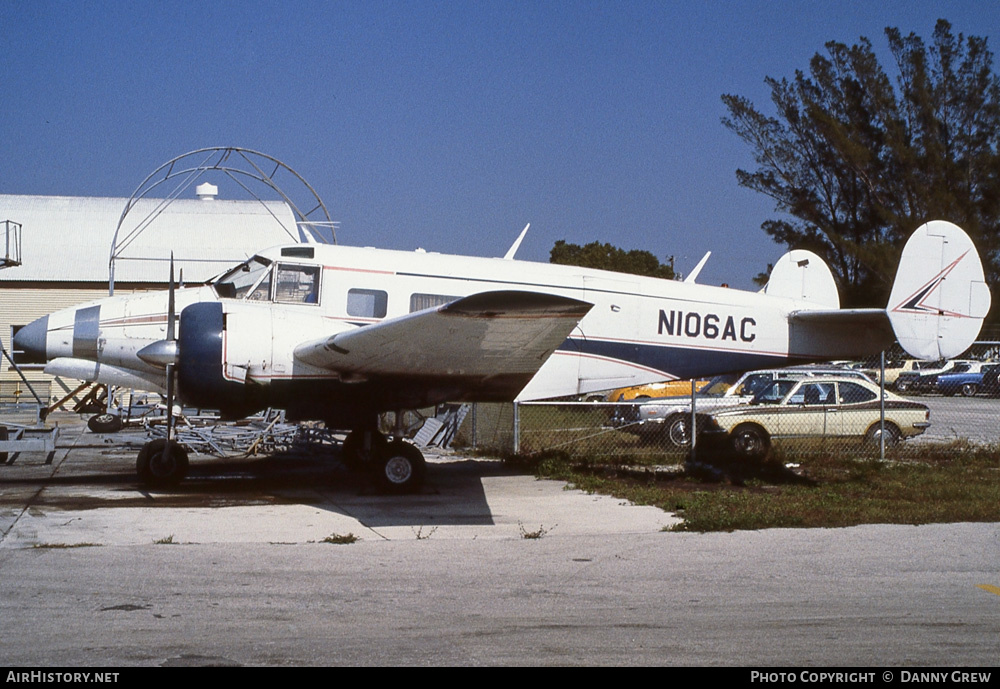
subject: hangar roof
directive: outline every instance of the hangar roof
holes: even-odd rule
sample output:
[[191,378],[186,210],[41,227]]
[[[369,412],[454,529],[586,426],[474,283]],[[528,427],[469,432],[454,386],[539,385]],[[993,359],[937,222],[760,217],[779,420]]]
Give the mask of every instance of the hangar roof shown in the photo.
[[[300,241],[294,214],[283,201],[175,199],[163,208],[163,199],[140,199],[128,215],[119,235],[119,245],[133,228],[149,220],[148,226],[120,252],[115,267],[115,283],[144,282],[166,283],[168,279],[168,260],[173,250],[178,271],[183,267],[185,283],[202,282],[264,248]],[[24,281],[87,282],[108,283],[111,245],[119,219],[129,200],[124,198],[0,195],[0,234],[5,220],[21,224],[21,265],[0,270],[0,282]]]

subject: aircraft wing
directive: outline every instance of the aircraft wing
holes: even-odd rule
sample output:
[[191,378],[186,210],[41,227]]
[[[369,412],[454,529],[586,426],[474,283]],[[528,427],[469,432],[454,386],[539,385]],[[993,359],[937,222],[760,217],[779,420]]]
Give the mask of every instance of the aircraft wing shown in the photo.
[[512,399],[531,378],[592,308],[592,304],[560,296],[524,291],[496,291],[471,295],[443,305],[303,343],[295,348],[294,357],[302,363],[340,373],[344,380],[396,379],[403,381],[419,378],[434,378],[444,385],[454,384],[456,392],[471,387],[487,387],[498,396]]

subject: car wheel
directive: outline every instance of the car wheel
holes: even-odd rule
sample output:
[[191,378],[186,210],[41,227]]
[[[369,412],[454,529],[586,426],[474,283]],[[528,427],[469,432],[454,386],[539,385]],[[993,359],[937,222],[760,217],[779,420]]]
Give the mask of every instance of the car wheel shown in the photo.
[[897,392],[904,392],[908,390],[911,386],[910,382],[906,381],[897,381],[895,385]]
[[748,459],[762,459],[767,455],[770,445],[770,437],[766,430],[755,424],[742,424],[734,429],[731,434],[732,447],[736,454]]
[[[896,446],[901,440],[901,432],[893,423],[886,422],[884,427],[885,431],[885,447],[890,448]],[[879,424],[876,424],[867,431],[865,441],[872,449],[877,450],[879,447],[882,430]]]
[[973,383],[967,383],[962,386],[961,391],[962,395],[968,397],[975,396],[978,391],[978,386]]
[[676,414],[668,418],[665,423],[667,437],[670,443],[674,447],[689,447],[691,438],[690,435],[690,415]]

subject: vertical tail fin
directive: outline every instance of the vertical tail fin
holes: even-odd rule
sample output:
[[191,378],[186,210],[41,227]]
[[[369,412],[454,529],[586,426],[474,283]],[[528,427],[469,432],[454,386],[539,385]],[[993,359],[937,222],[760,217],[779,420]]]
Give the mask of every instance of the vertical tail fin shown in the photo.
[[968,235],[959,227],[947,221],[931,221],[918,228],[905,244],[886,311],[900,345],[912,356],[922,359],[950,358],[959,355],[975,341],[990,307],[991,299],[980,258]]

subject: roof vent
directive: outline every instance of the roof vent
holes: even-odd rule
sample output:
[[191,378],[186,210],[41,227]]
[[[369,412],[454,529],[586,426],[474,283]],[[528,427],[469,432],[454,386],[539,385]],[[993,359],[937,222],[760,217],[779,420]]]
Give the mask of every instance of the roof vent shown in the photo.
[[206,182],[196,187],[196,193],[199,199],[206,201],[210,201],[215,199],[218,193],[218,186]]

